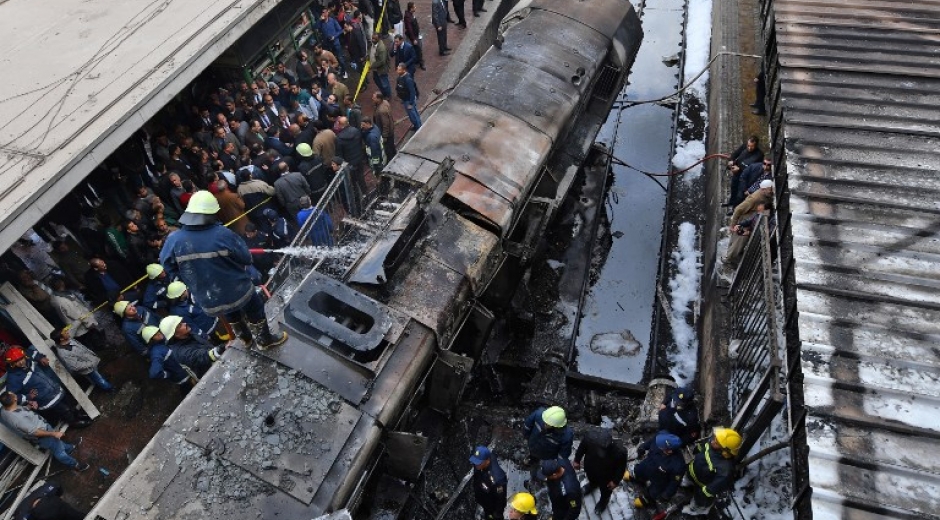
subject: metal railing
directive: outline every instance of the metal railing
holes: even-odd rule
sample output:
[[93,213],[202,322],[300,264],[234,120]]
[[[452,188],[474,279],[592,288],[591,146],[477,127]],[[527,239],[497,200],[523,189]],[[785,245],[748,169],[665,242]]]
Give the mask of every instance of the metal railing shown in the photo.
[[775,240],[766,217],[761,216],[753,230],[730,289],[731,309],[731,339],[733,346],[730,386],[731,411],[734,415],[733,427],[745,433],[741,453],[747,453],[767,429],[774,417],[780,413],[786,399],[781,390],[783,360],[781,351],[782,331],[779,315],[778,287],[774,278],[774,258],[771,247]]
[[[314,205],[314,209],[301,226],[288,248],[296,248],[312,245],[323,246],[324,253],[349,241],[353,233],[362,230],[362,225],[357,225],[358,219],[375,200],[379,190],[374,190],[369,194],[360,194],[347,162],[335,175]],[[325,261],[339,258],[326,254],[319,256],[313,255],[283,255],[275,265],[265,286],[266,291],[273,295],[290,280],[298,281],[310,271],[321,269]],[[311,231],[325,219],[329,219],[330,244],[316,244],[311,241]]]

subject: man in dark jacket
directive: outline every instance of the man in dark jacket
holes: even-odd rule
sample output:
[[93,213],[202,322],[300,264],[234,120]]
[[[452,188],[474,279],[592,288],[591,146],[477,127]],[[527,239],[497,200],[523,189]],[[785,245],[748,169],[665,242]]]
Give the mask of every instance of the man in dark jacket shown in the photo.
[[447,40],[447,19],[448,15],[447,8],[443,0],[432,0],[432,25],[434,26],[437,37],[439,51],[439,55],[444,56],[448,55],[450,50]]
[[169,275],[181,279],[189,289],[195,302],[211,315],[219,317],[223,316],[234,326],[246,345],[253,342],[260,351],[281,345],[287,338],[286,331],[275,337],[271,332],[265,314],[264,301],[255,289],[247,269],[252,263],[251,255],[241,237],[219,223],[216,216],[220,208],[217,200],[209,191],[197,191],[190,200],[186,212],[179,218],[183,227],[168,237],[161,253],[160,260]]
[[275,196],[280,205],[291,215],[295,215],[301,208],[299,201],[302,196],[310,196],[310,187],[303,175],[299,172],[293,171],[289,171],[287,164],[282,162],[277,166],[281,176],[274,182]]
[[187,392],[192,386],[191,376],[183,367],[175,357],[173,351],[167,346],[165,338],[157,326],[148,325],[142,329],[140,334],[143,340],[148,346],[150,353],[150,359],[149,378],[154,379],[166,379],[177,385],[181,386],[183,391]]
[[416,131],[420,128],[422,123],[420,115],[417,109],[417,89],[412,76],[408,71],[404,63],[399,63],[396,68],[398,76],[396,83],[396,94],[402,102],[405,110],[412,125],[412,131]]
[[[122,296],[123,292],[134,280],[117,264],[109,266],[102,258],[92,258],[89,262],[91,267],[84,277],[87,294],[91,303],[96,305],[110,300],[113,301]],[[134,298],[132,295],[124,295]]]
[[740,186],[739,175],[749,164],[760,163],[764,156],[759,147],[759,140],[757,136],[751,136],[745,143],[740,146],[730,155],[727,167],[731,175],[730,197],[728,202],[722,205],[734,208],[740,201],[735,202],[735,198],[741,189]]
[[668,432],[660,432],[638,447],[638,453],[646,453],[644,460],[635,466],[632,471],[624,472],[623,481],[632,482],[638,486],[639,495],[634,499],[634,506],[638,508],[655,507],[658,502],[666,501],[673,497],[678,489],[686,470],[685,463],[680,449],[682,445],[680,438]]
[[167,293],[168,303],[168,311],[170,315],[180,316],[190,328],[192,333],[204,339],[209,340],[219,324],[219,319],[209,315],[193,301],[186,285],[180,281],[174,281],[169,285]]
[[145,342],[141,341],[140,332],[145,326],[150,325],[156,326],[159,321],[159,317],[152,311],[142,306],[138,306],[136,302],[131,302],[124,300],[120,300],[114,304],[113,311],[121,320],[121,328],[127,343],[133,350],[143,356],[147,357],[147,346]]
[[567,458],[558,458],[550,460],[543,460],[538,478],[544,481],[548,490],[550,502],[552,507],[552,520],[575,520],[579,517],[583,503],[583,494],[573,466]]
[[354,216],[359,216],[364,195],[368,190],[364,176],[364,165],[366,159],[362,133],[359,127],[352,127],[346,117],[339,117],[337,123],[339,130],[337,134],[337,145],[336,154],[342,157],[348,163],[349,177],[355,190],[347,210]]
[[476,502],[483,510],[485,520],[502,520],[507,498],[507,476],[499,464],[495,455],[485,446],[477,446],[470,457],[470,463],[474,466],[473,477],[474,494]]
[[371,117],[365,115],[360,124],[362,138],[368,155],[368,160],[371,171],[376,174],[381,171],[386,162],[384,151],[382,135],[380,129],[374,125]]
[[693,459],[688,465],[688,475],[695,485],[696,489],[691,503],[681,510],[685,515],[700,516],[708,514],[717,494],[731,489],[734,483],[734,460],[737,456],[742,443],[742,437],[734,429],[718,427],[714,429],[713,436],[708,443],[703,444]]
[[203,338],[194,334],[190,326],[179,316],[169,315],[160,321],[160,332],[167,340],[167,346],[173,350],[173,355],[180,364],[188,368],[198,377],[204,375],[215,361],[219,359],[225,350],[225,345],[220,345],[214,347]]
[[426,70],[424,61],[419,22],[417,20],[415,3],[413,1],[407,3],[403,19],[404,32],[405,36],[412,46],[415,51],[417,64],[422,70]]
[[661,404],[658,414],[658,426],[660,431],[667,431],[678,436],[684,445],[692,444],[698,439],[700,431],[700,423],[694,400],[694,392],[691,386],[684,386],[676,389],[672,394],[667,396]]
[[395,58],[396,66],[403,64],[408,72],[413,77],[416,71],[418,64],[418,56],[412,44],[404,39],[403,35],[397,34],[394,38],[394,47],[391,53]]
[[530,456],[538,460],[552,460],[559,457],[567,459],[571,456],[573,441],[573,434],[571,429],[567,424],[566,414],[562,408],[557,406],[538,408],[527,417],[524,422],[524,435],[528,442]]
[[604,429],[598,432],[590,432],[581,442],[575,454],[573,468],[580,469],[583,461],[584,470],[588,480],[584,493],[588,494],[595,488],[600,488],[601,493],[594,511],[598,515],[606,509],[611,496],[626,468],[627,462],[627,454],[618,443],[613,442],[613,437],[610,429]]
[[87,511],[83,512],[76,509],[62,499],[63,491],[59,484],[48,479],[43,485],[30,492],[20,504],[14,513],[13,520],[82,520],[87,515]]

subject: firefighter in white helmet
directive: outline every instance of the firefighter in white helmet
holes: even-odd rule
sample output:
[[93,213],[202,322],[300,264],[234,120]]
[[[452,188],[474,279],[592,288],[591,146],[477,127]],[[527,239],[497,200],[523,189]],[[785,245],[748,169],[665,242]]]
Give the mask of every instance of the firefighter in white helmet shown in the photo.
[[215,196],[207,191],[198,191],[192,197],[179,221],[184,227],[168,236],[160,255],[160,260],[170,277],[180,279],[188,288],[194,301],[210,315],[218,317],[225,317],[236,329],[243,341],[261,350],[279,346],[287,340],[287,332],[272,335],[265,315],[264,302],[256,290],[247,269],[252,263],[251,255],[243,239],[220,223],[216,216],[220,208]]

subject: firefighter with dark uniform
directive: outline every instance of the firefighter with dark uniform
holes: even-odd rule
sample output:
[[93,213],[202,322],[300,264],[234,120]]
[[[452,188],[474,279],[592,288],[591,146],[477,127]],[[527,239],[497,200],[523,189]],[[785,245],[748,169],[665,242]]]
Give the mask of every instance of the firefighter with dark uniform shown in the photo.
[[550,502],[552,507],[552,520],[575,520],[579,517],[583,502],[583,495],[580,484],[575,471],[569,460],[565,458],[560,457],[555,459],[542,461],[538,478],[544,481],[548,490]]
[[207,191],[197,191],[191,198],[184,213],[178,220],[184,227],[168,236],[160,254],[160,259],[169,277],[180,279],[188,288],[195,303],[204,309],[209,315],[226,318],[233,326],[242,340],[260,350],[264,350],[281,345],[287,340],[287,333],[283,332],[278,336],[272,335],[265,315],[264,302],[254,287],[248,269],[252,262],[252,257],[243,239],[220,223],[216,216],[220,209],[219,203],[213,194]]
[[698,452],[688,466],[688,475],[695,485],[696,489],[691,502],[682,510],[684,514],[695,516],[707,515],[713,504],[717,494],[731,489],[734,481],[734,460],[737,456],[742,443],[742,438],[738,432],[729,428],[716,427],[713,432],[713,436],[708,442],[701,446]]
[[638,487],[639,494],[634,500],[634,506],[638,508],[656,507],[657,503],[668,500],[674,496],[677,491],[686,472],[686,465],[680,449],[682,444],[678,436],[668,432],[662,431],[639,446],[637,452],[639,457],[645,456],[642,461],[634,466],[632,470],[624,473],[622,480],[633,483]]
[[667,431],[678,436],[684,445],[690,445],[698,440],[701,429],[697,410],[695,406],[693,389],[689,386],[684,386],[676,389],[672,394],[667,396],[662,403],[658,415],[658,426],[660,431]]
[[473,479],[474,494],[476,502],[483,510],[485,520],[502,520],[507,497],[507,477],[495,456],[486,446],[477,446],[469,458],[470,463],[474,466]]

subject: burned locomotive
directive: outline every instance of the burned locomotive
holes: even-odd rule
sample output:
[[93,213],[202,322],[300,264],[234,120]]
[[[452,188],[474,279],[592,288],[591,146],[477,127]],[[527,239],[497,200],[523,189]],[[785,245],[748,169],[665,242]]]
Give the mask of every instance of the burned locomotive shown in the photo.
[[637,15],[627,0],[535,1],[521,4],[503,22],[497,44],[484,54],[380,175],[383,196],[374,204],[395,209],[382,230],[341,270],[311,270],[297,287],[277,296],[277,325],[289,331],[290,339],[280,348],[260,354],[231,349],[190,394],[90,514],[91,519],[237,518],[310,518],[343,508],[356,510],[370,486],[385,477],[401,487],[420,477],[436,423],[455,405],[484,344],[496,309],[511,295],[525,265],[589,156],[596,136],[624,82],[642,37]]

